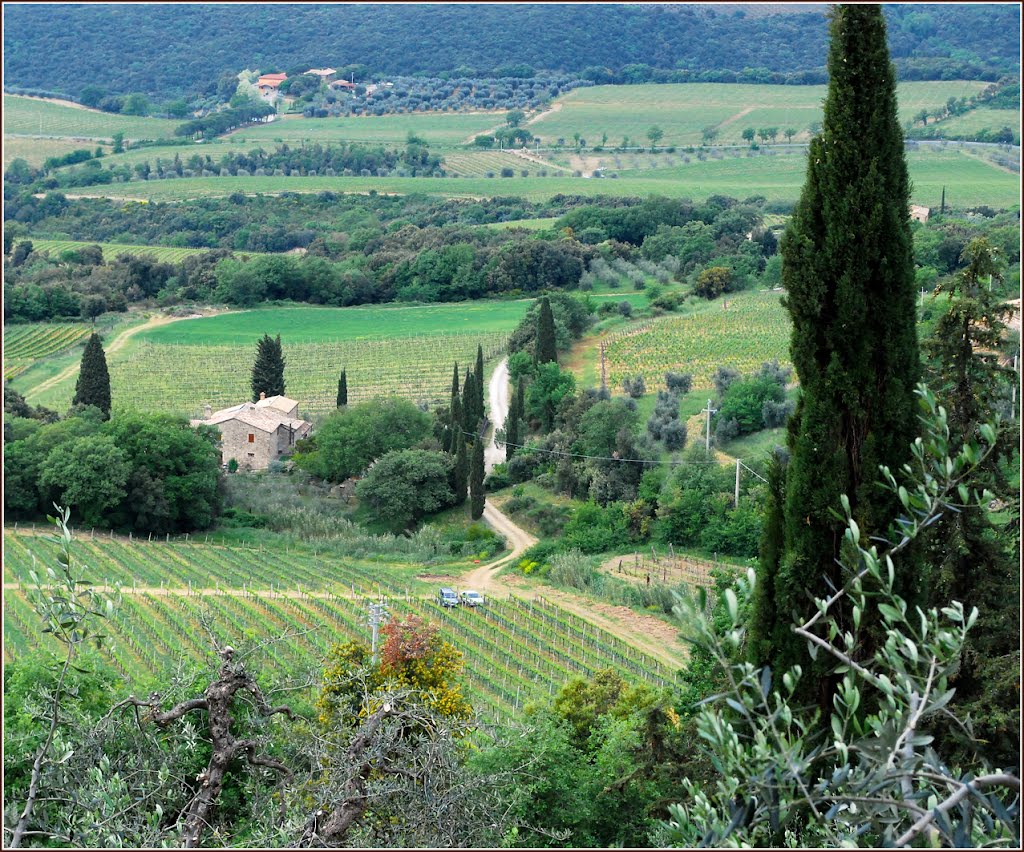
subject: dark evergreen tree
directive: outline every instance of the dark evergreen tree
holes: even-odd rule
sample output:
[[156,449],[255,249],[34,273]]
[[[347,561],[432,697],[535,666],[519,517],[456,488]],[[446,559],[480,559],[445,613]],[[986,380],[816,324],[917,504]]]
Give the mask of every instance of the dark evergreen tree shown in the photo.
[[[977,490],[988,489],[1005,508],[997,523],[990,512],[973,504],[945,514],[927,533],[925,554],[930,572],[929,606],[944,606],[951,598],[978,606],[979,618],[965,641],[962,666],[950,685],[957,689],[950,707],[959,718],[972,718],[974,739],[964,738],[958,727],[940,728],[943,736],[957,739],[948,746],[965,760],[987,759],[994,767],[1019,764],[1020,704],[1019,687],[1020,654],[1019,635],[1006,627],[1020,622],[1019,574],[1020,558],[1019,487],[1008,479],[1019,445],[1019,427],[1013,419],[1004,420],[997,435],[996,448],[964,485]],[[951,455],[969,440],[982,440],[977,428],[1007,406],[1016,374],[999,359],[1011,306],[988,288],[989,275],[999,280],[1002,274],[994,251],[985,238],[972,240],[963,252],[967,267],[951,281],[939,285],[938,291],[950,297],[949,306],[936,323],[934,334],[923,346],[929,358],[927,379],[947,413]],[[984,742],[984,755],[969,753]]]
[[548,298],[546,296],[541,299],[536,339],[535,361],[539,364],[557,361],[555,326],[553,316]]
[[258,341],[256,357],[252,371],[251,385],[254,402],[259,400],[262,392],[267,397],[285,394],[284,372],[285,362],[279,334],[274,340],[266,334]]
[[347,384],[347,379],[346,370],[343,368],[341,372],[338,385],[337,400],[336,404],[338,408],[347,406],[348,397]]
[[[805,186],[781,244],[786,307],[792,319],[791,352],[802,394],[790,424],[781,552],[771,547],[760,567],[761,603],[771,601],[775,613],[754,612],[751,648],[763,649],[758,661],[780,672],[796,663],[813,672],[804,642],[789,630],[794,611],[806,612],[810,594],[824,594],[830,582],[838,589],[843,581],[838,563],[845,524],[835,517],[842,493],[849,496],[853,516],[865,535],[884,535],[899,509],[898,500],[879,485],[881,463],[896,471],[910,456],[910,446],[917,434],[915,388],[920,376],[916,330],[914,275],[909,216],[909,182],[897,112],[895,71],[889,59],[880,5],[841,5],[831,11],[828,91],[821,133],[811,140]],[[896,592],[911,599],[916,576],[914,559],[902,558]],[[804,677],[806,690],[819,683],[818,702],[830,705],[831,679]]]
[[99,335],[93,332],[87,342],[84,349],[72,405],[91,405],[100,409],[104,414],[105,419],[109,419],[111,408],[111,396],[110,379],[104,352]]
[[509,411],[505,423],[506,461],[511,459],[519,447],[515,446],[520,443],[520,426],[524,413],[524,402],[525,386],[523,377],[520,377],[516,389],[513,393],[510,403]]
[[461,435],[463,417],[460,396],[458,367],[456,362],[454,366],[451,393],[449,427],[444,442],[444,448],[447,453],[454,454],[457,448],[456,440]]
[[478,420],[483,419],[485,415],[485,400],[484,359],[482,350],[482,346],[478,344],[478,349],[474,376],[476,381],[476,401]]
[[484,487],[484,475],[485,469],[483,440],[477,440],[473,446],[470,467],[469,487],[471,506],[471,519],[478,520],[483,514],[485,502]]
[[479,420],[476,409],[476,399],[477,399],[475,378],[472,371],[467,370],[462,397],[462,427],[464,434],[464,439],[474,443]]
[[452,490],[455,497],[454,505],[461,505],[466,501],[468,484],[470,473],[469,455],[466,442],[461,435],[456,435],[456,441],[457,445],[456,450],[455,463],[452,470]]

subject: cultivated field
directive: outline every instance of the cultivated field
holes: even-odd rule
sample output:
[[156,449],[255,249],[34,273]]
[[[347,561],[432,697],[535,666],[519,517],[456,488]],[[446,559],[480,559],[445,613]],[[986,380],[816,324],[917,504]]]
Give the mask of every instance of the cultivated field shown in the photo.
[[38,99],[4,94],[3,99],[4,120],[3,127],[5,136],[9,135],[66,137],[88,139],[110,139],[116,131],[124,133],[127,140],[172,138],[176,127],[180,125],[182,121],[133,116],[125,116],[88,109],[81,109]]
[[[58,240],[30,237],[35,252],[48,252],[58,258],[64,251],[75,251],[88,246],[99,245],[103,252],[104,259],[108,261],[122,254],[151,256],[163,263],[179,263],[186,257],[211,251],[209,249],[119,244],[111,243],[91,243],[87,241]],[[256,252],[234,252],[238,256],[255,256]]]
[[93,327],[87,324],[41,324],[5,325],[3,338],[4,370],[4,379],[8,380],[22,373],[40,359],[63,352],[82,340],[93,331]]
[[265,144],[280,140],[291,142],[305,140],[324,143],[346,141],[397,144],[404,145],[410,133],[420,136],[432,147],[450,147],[463,145],[468,138],[504,124],[505,112],[488,113],[433,113],[316,119],[288,119],[241,129],[230,136],[231,142],[257,142]]
[[[323,413],[334,410],[339,372],[346,368],[351,403],[390,393],[417,401],[446,400],[450,388],[452,365],[456,360],[464,368],[474,363],[478,345],[482,345],[487,362],[503,356],[507,336],[528,308],[528,301],[464,303],[420,307],[278,308],[232,313],[210,318],[184,320],[143,332],[108,357],[114,407],[199,416],[204,403],[217,409],[249,399],[255,344],[264,333],[281,334],[286,362],[285,377],[288,394],[299,401],[303,414]],[[30,402],[65,411],[73,395],[74,381],[68,381],[38,394],[23,388]]]
[[[658,168],[621,172],[619,178],[588,179],[550,175],[542,178],[490,178],[266,177],[185,178],[168,181],[140,181],[108,187],[90,187],[80,193],[68,191],[68,197],[106,195],[111,197],[169,201],[208,197],[224,197],[238,191],[247,194],[276,194],[284,192],[319,192],[423,194],[454,198],[483,198],[497,196],[517,196],[540,201],[558,194],[577,194],[587,196],[645,196],[651,194],[702,199],[716,193],[744,199],[757,193],[773,201],[796,201],[806,177],[806,153],[799,150],[747,157],[743,151],[732,155],[710,156],[702,162],[692,154],[689,161],[667,168],[660,159]],[[943,186],[947,187],[947,203],[961,208],[985,204],[999,209],[1019,205],[1020,177],[959,150],[951,143],[944,151],[924,148],[907,153],[915,203],[936,206]],[[611,154],[598,161],[616,172]]]
[[[368,641],[365,604],[383,594],[394,617],[417,613],[440,626],[442,636],[463,652],[470,699],[483,714],[512,715],[531,698],[551,694],[576,673],[591,676],[609,666],[632,679],[660,686],[674,682],[674,673],[621,640],[550,602],[491,599],[485,608],[444,610],[429,599],[428,585],[411,578],[410,568],[345,559],[304,549],[262,551],[189,542],[126,542],[97,536],[93,541],[87,532],[76,537],[73,547],[94,581],[105,585],[119,581],[125,588],[121,604],[105,630],[111,638],[106,654],[137,689],[151,689],[169,675],[182,657],[196,661],[209,655],[208,639],[200,624],[204,615],[219,640],[239,647],[244,641],[288,636],[271,648],[264,667],[268,676],[284,677],[321,664],[331,644],[353,638]],[[49,640],[41,636],[22,589],[4,588],[4,656],[7,661]],[[5,529],[4,582],[31,583],[29,571],[51,563],[55,549],[41,537],[13,531]]]
[[[95,141],[76,141],[68,139],[52,139],[9,136],[4,138],[3,149],[3,167],[5,171],[15,159],[23,159],[33,168],[40,168],[48,158],[62,156],[78,149],[88,149],[93,152],[98,147],[102,147],[108,153],[111,147],[98,145]],[[104,160],[104,164],[112,161]]]
[[1011,110],[980,107],[965,114],[951,117],[935,122],[930,122],[929,127],[939,127],[944,135],[951,136],[973,134],[985,130],[999,131],[1004,127],[1009,127],[1015,132],[1016,144],[1020,145],[1021,113],[1020,109]]
[[[719,129],[718,144],[744,144],[741,135],[744,127],[778,127],[780,134],[789,126],[799,132],[796,141],[807,139],[810,123],[821,120],[826,87],[737,84],[650,84],[633,86],[599,86],[577,89],[558,99],[556,110],[529,125],[529,129],[546,143],[554,143],[559,136],[572,145],[574,133],[580,133],[590,147],[599,144],[606,133],[609,145],[620,145],[627,135],[633,145],[648,146],[647,130],[656,125],[665,133],[660,145],[692,145],[701,143],[703,128],[713,126]],[[986,83],[971,81],[901,82],[897,88],[901,123],[907,123],[921,108],[936,108],[949,98],[973,95],[985,87]]]
[[[754,371],[765,361],[777,359],[783,364],[787,362],[789,339],[789,319],[781,305],[779,292],[750,292],[724,296],[685,316],[667,316],[642,323],[636,327],[608,337],[606,345],[606,358],[609,386],[617,390],[626,376],[643,375],[648,389],[663,387],[665,372],[670,370],[692,373],[694,390],[713,388],[711,379],[718,365],[731,367],[745,374]],[[726,300],[729,308],[722,308]]]

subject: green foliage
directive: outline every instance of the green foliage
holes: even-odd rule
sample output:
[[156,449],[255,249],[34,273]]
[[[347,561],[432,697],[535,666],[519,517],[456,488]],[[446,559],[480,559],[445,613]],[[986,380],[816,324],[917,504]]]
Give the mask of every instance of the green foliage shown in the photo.
[[[802,391],[787,441],[792,456],[787,469],[784,548],[779,563],[761,565],[760,581],[770,586],[782,619],[825,579],[839,585],[840,528],[832,512],[841,494],[847,494],[858,522],[869,535],[882,533],[895,511],[894,497],[879,492],[873,477],[880,463],[897,467],[905,461],[916,430],[913,389],[919,375],[907,166],[895,100],[895,72],[889,60],[884,20],[879,6],[838,6],[831,17],[830,79],[822,132],[811,141],[804,190],[781,244],[786,307],[792,319],[791,356]],[[773,645],[769,662],[776,671],[799,662],[810,669],[803,641],[792,635]],[[902,571],[896,590],[907,595],[916,581],[914,567]]]
[[336,406],[340,408],[348,405],[348,391],[346,370],[343,368],[340,375],[338,385],[338,389],[336,401]]
[[430,434],[430,416],[407,400],[395,398],[386,398],[361,403],[333,413],[322,423],[315,436],[312,450],[294,453],[296,464],[323,479],[338,482],[361,474],[372,461],[390,451],[410,448]]
[[762,376],[731,383],[723,396],[716,417],[718,421],[735,420],[739,427],[739,435],[749,434],[764,428],[764,406],[766,402],[781,403],[785,397],[783,387],[776,381],[769,377]]
[[258,342],[256,357],[252,370],[251,385],[253,402],[257,402],[263,393],[268,398],[285,394],[285,383],[284,379],[285,361],[281,345],[280,334],[273,340],[269,335],[265,334]]
[[553,426],[556,411],[564,399],[571,396],[575,391],[576,386],[575,379],[572,373],[561,369],[555,361],[539,364],[535,377],[527,389],[525,412],[528,418],[537,422],[543,431],[549,431]]
[[543,297],[540,302],[535,348],[534,359],[538,365],[557,361],[555,332],[553,315],[548,297]]
[[716,298],[731,287],[732,279],[732,273],[729,268],[721,266],[713,266],[702,270],[699,274],[694,289],[694,294],[710,300]]
[[99,335],[94,332],[87,342],[83,353],[74,397],[72,405],[91,405],[100,409],[106,418],[110,416],[111,402],[110,379],[105,356]]
[[447,454],[422,450],[391,450],[376,460],[356,486],[356,495],[371,508],[379,521],[389,526],[396,532],[412,527],[426,514],[453,504],[453,494],[449,484],[452,460]]
[[485,504],[484,483],[484,442],[481,438],[474,442],[472,455],[470,461],[470,473],[469,482],[471,518],[477,521],[483,514]]

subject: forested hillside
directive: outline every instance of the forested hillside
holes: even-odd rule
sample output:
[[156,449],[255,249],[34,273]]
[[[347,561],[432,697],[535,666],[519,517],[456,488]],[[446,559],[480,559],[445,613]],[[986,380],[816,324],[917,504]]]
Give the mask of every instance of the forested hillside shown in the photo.
[[[134,6],[25,4],[5,7],[4,46],[5,86],[78,95],[90,84],[116,93],[139,92],[162,98],[196,94],[215,88],[219,75],[248,68],[289,70],[301,66],[361,67],[364,74],[399,75],[473,72],[498,76],[530,76],[534,68],[577,72],[597,82],[641,82],[660,79],[718,81],[824,82],[825,6],[772,9],[675,5],[668,6],[427,4],[423,5],[269,5],[241,10],[230,5],[180,4]],[[892,55],[903,79],[995,79],[1017,67],[1019,54],[1019,9],[1012,5],[907,5],[886,7]]]

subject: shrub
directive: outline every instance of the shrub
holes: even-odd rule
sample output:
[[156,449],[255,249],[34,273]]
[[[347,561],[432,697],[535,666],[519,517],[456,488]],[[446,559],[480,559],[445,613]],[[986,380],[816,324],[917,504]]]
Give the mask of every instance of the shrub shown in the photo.
[[633,378],[627,377],[623,379],[623,388],[625,393],[632,398],[635,399],[642,397],[646,391],[646,387],[644,379],[642,375],[638,375]]
[[664,441],[666,449],[670,451],[677,451],[682,449],[685,445],[688,436],[686,424],[677,419],[666,424],[662,429],[662,438]]
[[665,375],[666,386],[669,391],[674,394],[686,394],[692,389],[693,374],[669,371]]

